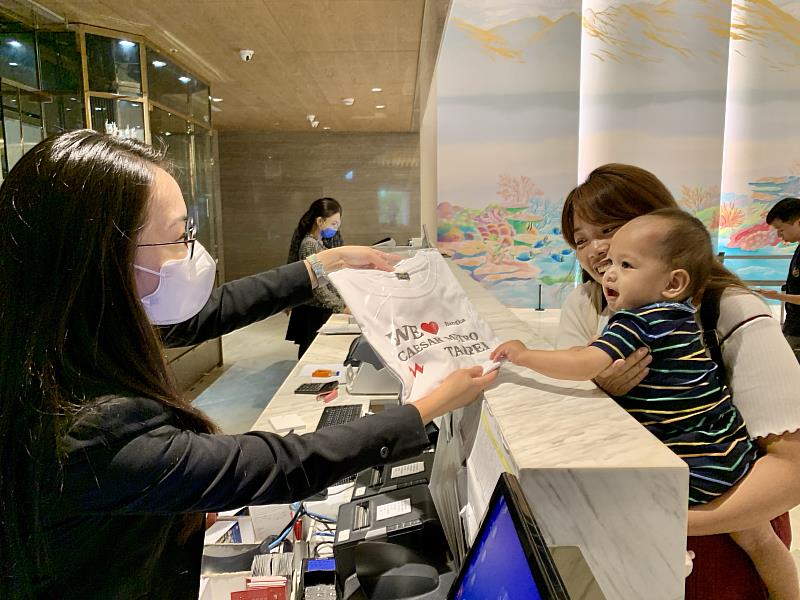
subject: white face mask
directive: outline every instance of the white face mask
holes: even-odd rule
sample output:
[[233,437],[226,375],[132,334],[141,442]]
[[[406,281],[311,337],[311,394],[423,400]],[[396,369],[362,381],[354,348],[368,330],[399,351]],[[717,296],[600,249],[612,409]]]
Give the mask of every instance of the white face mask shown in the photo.
[[134,264],[134,268],[158,276],[160,280],[157,289],[152,293],[142,298],[141,301],[151,322],[156,325],[170,325],[185,321],[199,313],[210,297],[214,282],[216,267],[215,262],[202,245],[195,240],[194,256],[190,259],[188,251],[184,259],[169,260],[162,265],[158,272]]

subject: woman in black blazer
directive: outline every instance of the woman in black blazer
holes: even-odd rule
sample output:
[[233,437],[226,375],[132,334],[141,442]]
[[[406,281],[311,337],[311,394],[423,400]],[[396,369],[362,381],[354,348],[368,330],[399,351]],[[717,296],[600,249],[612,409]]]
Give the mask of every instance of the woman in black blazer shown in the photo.
[[197,598],[203,534],[203,513],[243,506],[301,499],[367,466],[412,455],[429,443],[423,426],[434,417],[473,401],[495,376],[464,370],[454,373],[426,399],[348,424],[301,436],[253,432],[242,435],[219,435],[212,421],[184,400],[165,364],[164,346],[200,343],[309,299],[320,275],[343,266],[391,270],[389,256],[367,248],[343,247],[324,251],[307,260],[222,285],[213,291],[213,263],[195,237],[177,182],[165,170],[161,157],[146,145],[79,130],[44,141],[21,158],[0,188],[0,421],[0,589],[3,598]]

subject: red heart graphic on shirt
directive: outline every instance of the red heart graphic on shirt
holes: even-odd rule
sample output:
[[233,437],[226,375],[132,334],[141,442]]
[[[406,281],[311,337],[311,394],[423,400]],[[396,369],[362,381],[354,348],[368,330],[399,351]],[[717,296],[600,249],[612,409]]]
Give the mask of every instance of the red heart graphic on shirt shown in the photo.
[[420,324],[420,328],[424,331],[433,335],[434,335],[438,332],[439,328],[438,324],[432,321],[430,322],[424,322]]

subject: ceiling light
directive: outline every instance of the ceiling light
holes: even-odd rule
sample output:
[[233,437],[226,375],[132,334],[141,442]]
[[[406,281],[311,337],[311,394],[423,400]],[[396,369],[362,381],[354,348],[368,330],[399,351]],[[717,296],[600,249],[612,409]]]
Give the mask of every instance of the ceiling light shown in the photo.
[[223,98],[217,97],[211,97],[212,102],[222,102],[223,100]]
[[164,135],[166,136],[170,136],[171,134],[171,132],[165,132]]
[[355,100],[354,98],[344,98],[343,97],[342,102],[345,106],[351,106],[354,104]]
[[14,62],[9,62],[8,65],[12,67],[14,67],[18,66],[18,63]]
[[373,92],[381,92],[383,91],[382,88],[378,87],[374,87],[370,90]]
[[102,107],[95,107],[95,111],[99,111],[103,110]]
[[190,83],[192,79],[186,76],[180,76],[178,79],[181,83],[186,84]]
[[10,40],[6,43],[9,45],[15,48],[19,48],[22,47],[22,43],[16,40]]
[[152,65],[156,68],[161,68],[167,66],[167,62],[159,60],[154,60],[153,62],[152,60]]
[[332,128],[329,126],[325,126],[324,125],[323,130],[329,130]]
[[71,97],[70,100],[73,101],[77,101],[75,97]]
[[67,111],[71,111],[71,108],[68,107],[64,109]]
[[378,109],[383,109],[387,106],[383,105],[376,105],[375,108]]
[[137,43],[126,40],[120,40],[118,43],[119,46],[126,49],[130,49],[136,46],[136,44]]

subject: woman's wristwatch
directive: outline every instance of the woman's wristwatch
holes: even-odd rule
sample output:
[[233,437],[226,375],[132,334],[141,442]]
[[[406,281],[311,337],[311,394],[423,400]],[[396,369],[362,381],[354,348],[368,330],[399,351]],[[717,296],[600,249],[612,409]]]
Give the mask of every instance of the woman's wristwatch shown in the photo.
[[306,259],[309,263],[318,281],[318,285],[326,285],[328,282],[327,272],[319,259],[316,254],[311,254]]

